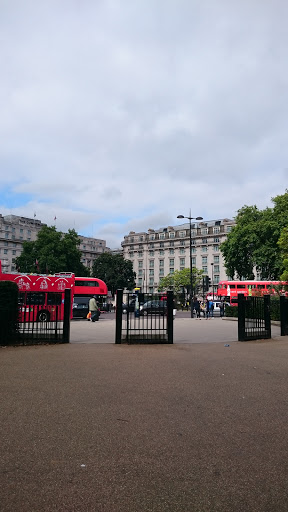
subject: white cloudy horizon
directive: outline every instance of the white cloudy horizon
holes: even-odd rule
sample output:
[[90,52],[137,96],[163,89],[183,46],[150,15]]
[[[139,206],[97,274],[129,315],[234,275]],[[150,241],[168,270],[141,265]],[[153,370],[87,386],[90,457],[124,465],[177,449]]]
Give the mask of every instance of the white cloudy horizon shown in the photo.
[[0,122],[0,213],[33,217],[34,213],[43,222],[53,226],[55,215],[57,229],[65,231],[73,227],[81,235],[105,239],[108,247],[117,248],[129,230],[140,231],[180,224],[177,214],[201,216],[206,220],[235,217],[237,210],[246,204],[264,208],[271,205],[271,198],[284,193],[288,183],[287,146],[288,74],[287,68],[288,38],[286,27],[288,4],[280,0],[220,1],[180,0],[137,1],[127,0],[78,0],[44,3],[33,0],[0,0],[0,62],[2,73],[0,88],[1,115]]

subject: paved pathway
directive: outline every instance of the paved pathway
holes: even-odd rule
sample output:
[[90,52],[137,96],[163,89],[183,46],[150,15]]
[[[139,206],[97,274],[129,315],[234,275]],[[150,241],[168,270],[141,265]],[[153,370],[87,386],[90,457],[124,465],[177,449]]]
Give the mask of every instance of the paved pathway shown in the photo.
[[[185,317],[176,317],[174,321],[174,343],[204,343],[219,342],[228,343],[238,340],[238,326],[237,321],[217,317],[207,320],[203,318],[201,320],[193,318],[192,320],[187,314]],[[102,314],[98,322],[93,323],[86,320],[73,320],[71,323],[71,343],[115,343],[115,316],[112,314]],[[280,335],[280,328],[272,325],[272,336],[276,337]]]
[[0,348],[0,382],[1,396],[0,419],[1,438],[0,449],[0,512],[272,512],[288,512],[288,472],[287,397],[288,343],[286,339],[244,343],[234,342],[225,347],[224,342],[165,345],[116,345],[100,342],[101,322],[77,327],[97,334],[98,344],[86,343],[46,346]]

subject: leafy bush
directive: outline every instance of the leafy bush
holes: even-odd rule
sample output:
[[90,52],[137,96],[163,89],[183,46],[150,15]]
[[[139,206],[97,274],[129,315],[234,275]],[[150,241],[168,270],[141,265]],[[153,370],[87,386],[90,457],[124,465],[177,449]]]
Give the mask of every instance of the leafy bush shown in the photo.
[[0,281],[0,345],[6,345],[10,343],[14,340],[17,331],[18,325],[18,287],[16,283],[8,281]]
[[226,306],[225,309],[225,316],[228,317],[238,317],[238,306]]

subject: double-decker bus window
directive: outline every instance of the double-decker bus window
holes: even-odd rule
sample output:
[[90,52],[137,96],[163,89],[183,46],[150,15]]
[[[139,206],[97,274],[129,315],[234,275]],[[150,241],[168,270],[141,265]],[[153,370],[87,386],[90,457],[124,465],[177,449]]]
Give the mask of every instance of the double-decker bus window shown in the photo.
[[260,289],[265,289],[265,285],[257,285],[257,288]]
[[237,285],[237,289],[245,289],[246,287],[246,285],[239,284],[241,285]]
[[62,301],[62,297],[60,293],[47,292],[47,305],[61,305]]
[[44,305],[45,303],[45,293],[41,292],[28,292],[26,298],[26,304],[31,305]]
[[235,289],[236,287],[236,285],[232,284],[230,284],[230,289]]
[[97,281],[81,280],[75,280],[75,286],[77,287],[81,286],[90,287],[99,287],[99,283]]
[[18,304],[21,305],[25,304],[25,293],[19,293],[18,296]]

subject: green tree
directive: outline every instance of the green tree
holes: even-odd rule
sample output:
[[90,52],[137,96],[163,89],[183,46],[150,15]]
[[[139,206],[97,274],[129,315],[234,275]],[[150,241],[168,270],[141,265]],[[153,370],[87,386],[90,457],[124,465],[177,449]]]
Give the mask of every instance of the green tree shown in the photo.
[[227,274],[233,278],[235,277],[247,279],[254,279],[254,268],[260,274],[262,279],[270,280],[277,280],[283,271],[283,260],[278,242],[282,229],[288,225],[288,192],[282,195],[271,199],[275,207],[260,210],[255,206],[245,206],[239,210],[235,220],[236,224],[228,235],[227,240],[221,245],[220,249],[224,257]]
[[[173,274],[169,274],[161,279],[159,286],[159,291],[173,289],[175,295],[179,295],[185,287],[187,291],[190,290],[190,269],[185,267],[182,271],[175,270]],[[192,284],[195,291],[200,285],[202,281],[203,271],[193,267],[192,272]]]
[[20,256],[15,260],[17,268],[22,272],[26,272],[49,273],[53,274],[59,272],[73,272],[77,276],[86,276],[90,274],[89,270],[81,262],[81,252],[79,249],[80,241],[78,235],[75,230],[68,230],[68,234],[57,231],[55,226],[43,226],[39,232],[36,241],[29,242],[27,241],[23,243],[23,250]]
[[96,258],[93,264],[92,275],[104,281],[113,295],[115,294],[117,289],[125,289],[132,290],[135,286],[135,281],[136,275],[134,271],[132,262],[124,259],[122,255],[114,255],[108,252],[105,252]]
[[282,275],[281,273],[280,279],[283,281],[288,281],[288,227],[287,227],[282,230],[278,243],[281,253],[283,264],[284,269]]

